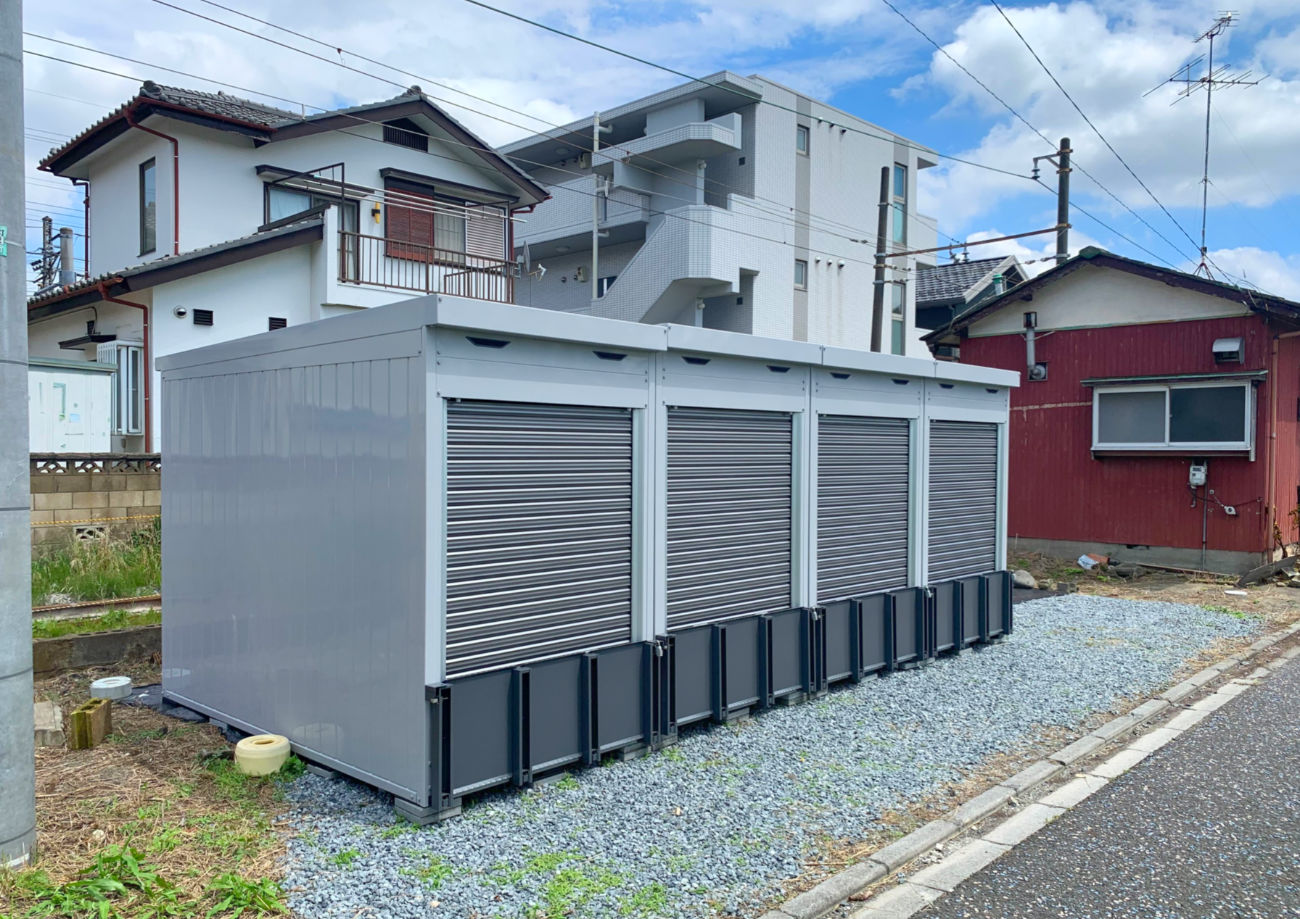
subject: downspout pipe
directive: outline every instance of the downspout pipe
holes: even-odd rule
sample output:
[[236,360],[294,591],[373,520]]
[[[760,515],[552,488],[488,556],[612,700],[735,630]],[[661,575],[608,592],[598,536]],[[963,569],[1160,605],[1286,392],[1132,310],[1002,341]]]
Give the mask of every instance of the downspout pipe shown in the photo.
[[89,179],[79,179],[75,178],[71,180],[75,187],[84,187],[83,210],[83,246],[85,277],[91,277],[89,265],[90,245],[91,236],[90,221],[91,187]]
[[142,310],[142,328],[144,415],[143,427],[145,447],[144,452],[153,453],[152,434],[152,354],[150,330],[150,306],[121,299],[110,295],[107,289],[107,281],[98,281],[97,288],[103,301]]
[[180,197],[179,176],[179,144],[178,139],[172,136],[145,126],[134,119],[131,109],[127,109],[123,114],[128,125],[159,137],[169,142],[172,148],[173,174],[173,254],[178,256],[180,252],[179,241],[179,201]]

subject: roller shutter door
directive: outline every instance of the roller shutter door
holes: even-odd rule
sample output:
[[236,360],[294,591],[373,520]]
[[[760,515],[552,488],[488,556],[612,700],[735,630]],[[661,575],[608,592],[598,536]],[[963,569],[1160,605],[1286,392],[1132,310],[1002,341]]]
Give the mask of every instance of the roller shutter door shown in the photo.
[[631,543],[632,463],[631,412],[617,409],[476,402],[448,402],[446,457],[447,461],[446,656],[449,677],[627,642],[631,637]]
[[949,421],[933,421],[930,428],[929,539],[929,579],[931,583],[995,570],[998,493],[998,430],[996,424]]
[[909,420],[825,415],[818,420],[818,524],[817,528],[818,600],[823,603],[908,585],[910,424]]
[[667,418],[667,619],[670,630],[749,614],[787,609],[791,603],[792,497],[792,417],[782,413],[670,407]]

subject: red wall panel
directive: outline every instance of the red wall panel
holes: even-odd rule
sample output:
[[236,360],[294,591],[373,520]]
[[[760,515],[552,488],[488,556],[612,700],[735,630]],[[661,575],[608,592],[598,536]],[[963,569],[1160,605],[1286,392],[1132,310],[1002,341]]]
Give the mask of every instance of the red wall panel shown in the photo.
[[1300,335],[1279,340],[1276,379],[1278,397],[1277,416],[1277,463],[1275,475],[1278,521],[1287,542],[1300,541],[1300,532],[1289,513],[1300,505],[1300,422],[1296,421],[1300,413]]
[[[1084,378],[1138,376],[1269,369],[1273,338],[1261,318],[1246,317],[1059,331],[1039,335],[1036,358],[1049,364],[1046,382],[1025,382],[1012,393],[1008,536],[1191,548],[1201,547],[1202,508],[1192,506],[1187,481],[1191,456],[1095,456],[1091,455],[1092,389],[1080,383]],[[1237,507],[1237,517],[1230,517],[1212,503],[1207,522],[1208,549],[1263,552],[1270,542],[1266,517],[1269,382],[1257,388],[1256,457],[1210,457],[1207,485],[1223,503]],[[961,361],[1023,372],[1026,346],[1020,334],[963,340]],[[1245,363],[1216,366],[1210,346],[1216,338],[1239,336],[1245,340]]]

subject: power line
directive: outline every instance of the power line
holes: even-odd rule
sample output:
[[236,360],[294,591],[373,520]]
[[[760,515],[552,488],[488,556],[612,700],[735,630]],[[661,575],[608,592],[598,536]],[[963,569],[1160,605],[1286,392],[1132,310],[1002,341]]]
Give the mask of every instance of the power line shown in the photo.
[[[1174,268],[1172,263],[1143,246],[1107,223],[1074,201],[1070,201],[1070,206],[1121,239],[1150,256],[1157,261],[1169,267]],[[1054,194],[1053,190],[1040,180],[1036,180],[1045,190]]]
[[[763,104],[798,115],[797,109],[735,89],[708,81],[618,49],[602,44],[476,0],[465,0],[465,2],[554,34],[671,74],[704,86],[725,91],[745,99],[752,104]],[[1029,178],[1022,174],[944,153],[913,143],[895,135],[884,135],[847,125],[836,123],[836,127],[872,138],[896,143],[906,148],[917,150],[942,158],[1020,179]]]
[[[794,244],[731,227],[718,227],[711,223],[695,219],[683,214],[650,208],[647,212],[652,216],[660,216],[688,223],[693,223],[736,235],[774,244],[797,250]],[[136,82],[142,81],[138,76],[124,74],[90,65],[24,49],[24,53]],[[487,148],[440,137],[440,142],[480,152],[495,152]],[[874,266],[874,262],[860,259],[836,252],[835,257],[846,262]],[[346,116],[357,123],[380,126],[384,123],[367,119],[355,113],[350,113]],[[340,129],[339,133],[382,144],[382,138],[368,136]],[[452,156],[430,152],[429,155],[464,164],[463,160]],[[573,188],[574,193],[595,197],[594,192]],[[475,166],[486,174],[493,174],[494,170],[486,166]],[[192,74],[181,73],[192,79],[207,81],[207,78]],[[564,173],[580,177],[585,175],[551,166]],[[549,164],[537,163],[517,157],[518,161],[540,166]],[[848,237],[838,237],[849,241]]]
[[996,0],[990,0],[995,7],[1035,60],[1086,123],[1151,199],[1189,241],[1195,247],[1196,242],[1127,162],[1078,104],[1057,78]]

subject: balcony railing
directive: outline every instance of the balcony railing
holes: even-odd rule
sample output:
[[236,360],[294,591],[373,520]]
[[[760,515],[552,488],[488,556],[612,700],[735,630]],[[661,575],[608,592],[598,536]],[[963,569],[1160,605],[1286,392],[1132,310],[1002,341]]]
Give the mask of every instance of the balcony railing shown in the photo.
[[514,263],[432,246],[342,230],[339,234],[340,282],[424,293],[439,293],[509,303],[513,302]]

